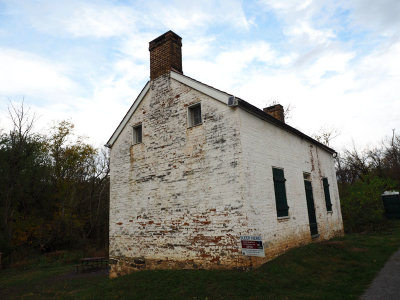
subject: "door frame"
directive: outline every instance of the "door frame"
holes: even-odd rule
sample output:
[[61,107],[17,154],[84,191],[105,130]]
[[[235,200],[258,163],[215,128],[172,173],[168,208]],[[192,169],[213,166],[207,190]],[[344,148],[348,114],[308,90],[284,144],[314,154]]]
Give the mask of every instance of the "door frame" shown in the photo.
[[[313,193],[312,182],[311,177],[309,173],[304,172],[303,175],[304,184],[306,201],[307,207],[308,218],[310,230],[311,238],[315,238],[319,237],[318,227],[317,216],[316,217],[315,203]],[[309,182],[309,187],[307,186],[308,184]]]

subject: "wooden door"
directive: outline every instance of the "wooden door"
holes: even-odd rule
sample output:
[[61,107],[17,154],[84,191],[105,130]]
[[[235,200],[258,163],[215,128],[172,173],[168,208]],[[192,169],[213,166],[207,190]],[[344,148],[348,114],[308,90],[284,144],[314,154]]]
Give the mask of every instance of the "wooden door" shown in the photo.
[[305,186],[305,190],[306,196],[307,205],[309,221],[311,236],[315,236],[318,235],[318,228],[315,210],[314,200],[313,197],[312,186],[311,181],[305,180],[304,182]]

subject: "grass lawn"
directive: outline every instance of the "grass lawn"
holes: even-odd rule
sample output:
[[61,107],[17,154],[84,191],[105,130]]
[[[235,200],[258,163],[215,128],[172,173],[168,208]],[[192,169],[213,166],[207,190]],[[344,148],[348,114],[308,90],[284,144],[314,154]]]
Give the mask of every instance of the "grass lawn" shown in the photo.
[[246,272],[242,271],[173,270],[157,271],[143,271],[112,280],[108,280],[106,272],[75,274],[72,265],[52,264],[35,264],[23,267],[5,269],[0,271],[0,299],[16,299],[20,298],[35,299],[57,298],[90,299],[357,299],[363,292],[393,252],[400,248],[400,221],[392,221],[392,229],[374,233],[350,234],[342,238],[320,243],[316,243],[300,248],[294,249],[272,261],[255,270]]

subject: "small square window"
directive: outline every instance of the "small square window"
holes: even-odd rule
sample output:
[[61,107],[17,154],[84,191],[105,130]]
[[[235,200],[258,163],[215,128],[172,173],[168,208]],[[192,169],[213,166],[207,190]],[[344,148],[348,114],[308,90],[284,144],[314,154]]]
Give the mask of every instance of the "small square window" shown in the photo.
[[197,125],[202,124],[201,111],[201,106],[199,102],[198,104],[191,106],[188,109],[189,127],[192,127]]
[[133,144],[143,143],[142,142],[142,125],[137,125],[139,126],[134,126],[133,129]]

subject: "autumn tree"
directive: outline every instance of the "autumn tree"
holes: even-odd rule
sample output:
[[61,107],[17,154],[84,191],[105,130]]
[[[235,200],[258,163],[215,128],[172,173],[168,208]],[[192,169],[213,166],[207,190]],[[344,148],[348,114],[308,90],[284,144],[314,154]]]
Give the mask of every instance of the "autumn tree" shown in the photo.
[[2,134],[0,141],[0,204],[2,228],[1,233],[1,237],[2,246],[8,249],[12,246],[17,246],[25,244],[32,244],[38,231],[44,217],[42,208],[45,207],[49,199],[47,192],[49,184],[49,176],[48,159],[45,149],[45,140],[39,135],[32,133],[34,119],[21,103],[21,106],[16,106],[10,105],[10,116],[13,123],[13,127],[8,134]]
[[352,231],[364,230],[374,226],[382,225],[385,221],[383,214],[383,206],[381,196],[385,190],[400,189],[400,137],[394,135],[392,139],[387,139],[382,142],[380,146],[362,151],[356,149],[354,146],[352,150],[345,150],[336,157],[336,167],[339,191],[341,199],[343,218],[345,222],[345,229]]
[[74,135],[72,122],[66,121],[59,122],[51,128],[49,135],[33,133],[34,118],[22,104],[18,106],[10,105],[10,116],[14,126],[9,133],[1,132],[0,138],[0,247],[6,255],[17,249],[35,249],[42,252],[63,249],[94,247],[105,247],[108,234],[108,209],[109,173],[108,152],[104,149],[96,149],[87,143],[81,138]]

